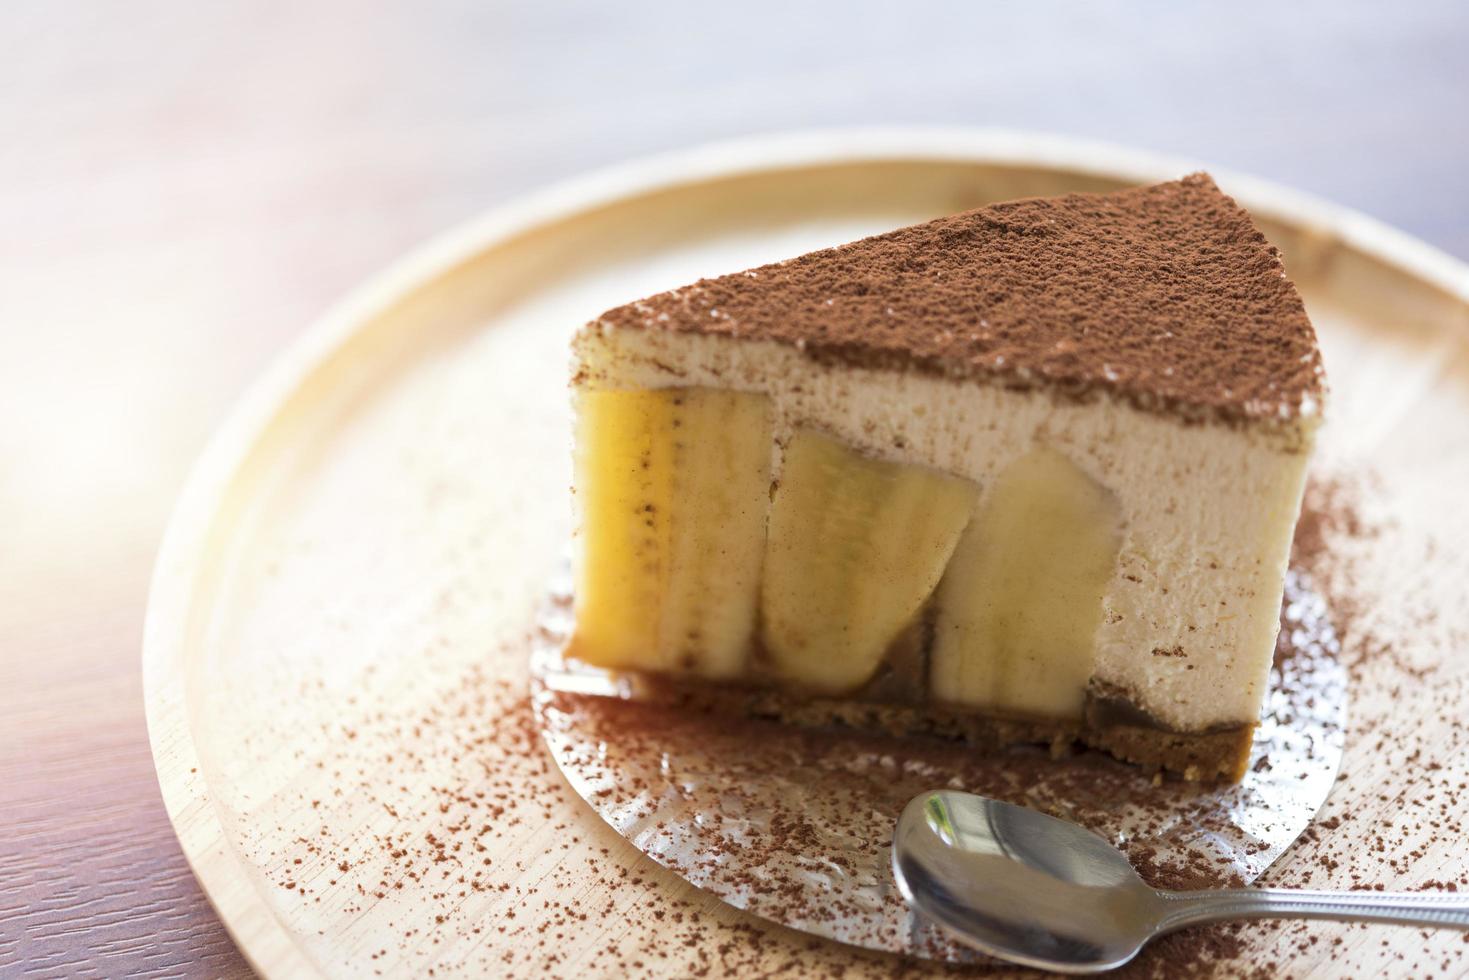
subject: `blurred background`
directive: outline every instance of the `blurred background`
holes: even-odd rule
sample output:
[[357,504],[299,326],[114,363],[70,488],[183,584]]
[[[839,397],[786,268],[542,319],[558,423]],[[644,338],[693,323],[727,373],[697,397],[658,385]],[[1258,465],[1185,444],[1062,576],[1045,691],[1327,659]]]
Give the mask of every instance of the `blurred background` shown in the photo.
[[188,873],[159,800],[143,724],[138,650],[151,559],[188,467],[243,386],[340,294],[425,238],[528,190],[610,163],[721,138],[796,128],[896,124],[994,126],[1069,134],[1167,152],[1275,180],[1361,210],[1469,259],[1469,8],[1460,0],[1407,3],[897,3],[451,2],[68,2],[9,0],[0,9],[0,941],[0,971],[26,963],[45,975],[232,974],[246,969]]

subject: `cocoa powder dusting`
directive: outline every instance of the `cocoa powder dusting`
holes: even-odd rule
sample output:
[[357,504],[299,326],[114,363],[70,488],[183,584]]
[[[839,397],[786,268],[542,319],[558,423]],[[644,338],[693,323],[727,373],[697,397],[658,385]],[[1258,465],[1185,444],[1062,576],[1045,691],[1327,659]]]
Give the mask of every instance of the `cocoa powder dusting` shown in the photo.
[[[616,834],[586,814],[547,756],[523,676],[510,681],[475,668],[421,714],[405,715],[391,706],[357,717],[349,739],[344,726],[334,722],[324,733],[345,750],[332,761],[320,761],[339,788],[331,800],[302,797],[299,806],[324,816],[318,831],[294,838],[285,850],[252,855],[292,900],[328,906],[343,923],[392,916],[365,935],[347,926],[345,947],[366,943],[372,975],[455,976],[722,976],[838,978],[864,960],[874,973],[904,973],[903,961],[816,941],[733,912],[632,851]],[[375,800],[383,818],[361,827],[333,826],[328,814],[345,800]],[[415,788],[419,778],[447,767],[459,774],[454,781]],[[571,942],[602,933],[605,941],[591,951]],[[410,895],[416,907],[393,916],[392,905]],[[327,964],[336,972],[353,972],[352,959]]]
[[[1461,860],[1442,863],[1440,843],[1462,839],[1469,826],[1463,801],[1469,791],[1469,770],[1459,761],[1469,746],[1469,728],[1464,719],[1469,687],[1455,654],[1469,638],[1448,624],[1436,605],[1436,579],[1453,572],[1438,550],[1431,515],[1394,507],[1395,491],[1374,470],[1320,468],[1307,487],[1291,561],[1330,601],[1353,694],[1346,758],[1335,792],[1284,860],[1260,882],[1283,887],[1458,892],[1469,888],[1469,867]],[[1266,921],[1251,926],[1263,934],[1251,945],[1280,951],[1280,970],[1300,970],[1300,963],[1315,963],[1317,972],[1348,976],[1362,971],[1364,944],[1347,942],[1373,926],[1342,926],[1327,940],[1319,923]],[[1463,975],[1469,962],[1464,946],[1441,933],[1419,932],[1425,951],[1416,957],[1398,950],[1392,957],[1401,973],[1427,977]],[[1371,947],[1388,949],[1387,939],[1373,940]]]
[[605,312],[598,322],[616,327],[711,334],[788,344],[819,360],[883,368],[910,368],[950,376],[993,378],[1009,386],[1041,386],[1075,397],[1103,390],[1145,410],[1273,425],[1308,413],[1323,399],[1324,374],[1313,328],[1277,253],[1245,212],[1203,173],[1176,181],[1106,194],[1075,194],[997,204],[663,293]]
[[[820,932],[838,931],[845,940],[878,949],[910,949],[941,960],[963,959],[974,972],[1009,969],[961,950],[930,926],[912,939],[905,906],[890,882],[886,855],[893,821],[909,799],[921,791],[950,786],[1016,802],[1076,821],[1121,844],[1146,881],[1165,888],[1201,888],[1240,884],[1237,859],[1266,845],[1248,834],[1243,838],[1212,787],[1156,778],[1099,753],[1083,752],[1061,758],[1038,747],[989,755],[955,742],[831,727],[815,729],[752,718],[689,711],[683,703],[620,699],[547,691],[543,707],[557,759],[572,781],[613,825],[636,828],[636,845],[667,867],[769,919]],[[1276,684],[1284,690],[1300,689],[1322,657],[1335,657],[1334,638],[1313,597],[1292,583]],[[1235,927],[1185,932],[1154,945],[1130,971],[1137,976],[1176,976],[1182,962],[1196,968],[1233,959],[1241,948]],[[1271,707],[1289,725],[1290,696]]]
[[[303,763],[331,775],[334,795],[302,794],[297,807],[320,827],[255,858],[288,901],[329,906],[346,922],[387,920],[391,925],[355,936],[378,973],[445,975],[843,976],[1015,972],[987,961],[946,967],[818,940],[734,911],[633,851],[618,834],[591,817],[549,760],[523,674],[505,677],[476,668],[422,712],[407,714],[389,703],[322,730],[334,752]],[[813,789],[828,805],[771,808],[759,833],[701,855],[705,873],[722,874],[786,920],[853,914],[857,910],[813,902],[784,878],[791,854],[843,873],[852,852],[885,846],[882,836],[842,837],[863,822],[850,804],[858,798],[893,813],[939,769],[961,784],[1000,796],[1043,783],[1055,800],[1096,798],[1099,788],[1127,773],[1119,763],[1089,754],[1056,761],[1041,751],[1015,751],[996,766],[947,743],[891,742],[871,734],[817,732],[751,720],[734,723],[693,720],[720,764],[759,768],[826,760],[829,782]],[[1428,851],[1403,842],[1463,837],[1469,729],[1456,717],[1430,741],[1413,715],[1388,714],[1379,707],[1356,713],[1337,790],[1308,830],[1259,883],[1287,887],[1415,888],[1465,892],[1469,882],[1463,861],[1420,866]],[[1355,689],[1376,684],[1439,719],[1463,712],[1465,675],[1420,662],[1361,589],[1362,561],[1377,540],[1402,532],[1390,520],[1368,513],[1378,487],[1371,478],[1334,476],[1311,484],[1292,563],[1328,601]],[[1261,922],[1189,929],[1151,944],[1120,977],[1261,976],[1307,972],[1360,973],[1352,942],[1364,928],[1300,922]],[[586,705],[610,753],[652,753],[689,734],[691,721],[654,705],[600,699]],[[1127,854],[1148,880],[1171,888],[1230,884],[1230,874],[1205,861],[1165,863],[1149,833],[1127,844]],[[1468,964],[1469,944],[1439,942],[1429,960],[1398,954],[1403,971],[1422,976],[1460,975]],[[650,784],[607,787],[631,803],[670,792],[671,786]],[[654,824],[643,828],[640,846],[648,851],[679,828]],[[339,826],[332,813],[362,814],[365,799],[379,814],[362,826]],[[394,897],[409,894],[430,907],[401,917],[392,913]],[[880,760],[865,773],[843,764],[857,750]],[[1059,809],[1071,819],[1105,821],[1107,814]],[[710,804],[701,810],[714,825],[731,807]],[[1160,808],[1157,836],[1179,832]],[[1164,780],[1155,793],[1183,793],[1178,784]],[[1285,641],[1279,672],[1293,661]],[[529,638],[506,656],[523,657]],[[700,788],[677,787],[697,799]]]

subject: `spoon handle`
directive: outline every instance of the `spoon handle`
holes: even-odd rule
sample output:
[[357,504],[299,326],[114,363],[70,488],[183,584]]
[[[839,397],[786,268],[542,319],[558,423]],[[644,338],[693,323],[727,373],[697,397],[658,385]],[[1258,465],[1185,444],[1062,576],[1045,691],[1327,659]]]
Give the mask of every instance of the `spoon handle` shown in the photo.
[[1469,898],[1459,894],[1352,892],[1244,888],[1182,892],[1158,891],[1166,903],[1158,933],[1169,932],[1185,926],[1220,920],[1242,918],[1301,918],[1390,923],[1469,930]]

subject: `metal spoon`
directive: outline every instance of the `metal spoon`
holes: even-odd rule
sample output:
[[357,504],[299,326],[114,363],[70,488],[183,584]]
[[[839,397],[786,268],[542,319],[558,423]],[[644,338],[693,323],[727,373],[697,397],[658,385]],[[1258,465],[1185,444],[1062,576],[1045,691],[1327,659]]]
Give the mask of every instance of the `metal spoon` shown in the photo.
[[1068,973],[1097,973],[1126,964],[1149,940],[1182,927],[1225,919],[1273,917],[1330,919],[1469,929],[1469,899],[1454,895],[1332,892],[1253,888],[1179,892],[1154,889],[1144,884],[1123,854],[1099,836],[1075,824],[1025,808],[962,792],[934,791],[914,798],[896,823],[892,862],[899,889],[912,906],[968,946],[1008,961]]

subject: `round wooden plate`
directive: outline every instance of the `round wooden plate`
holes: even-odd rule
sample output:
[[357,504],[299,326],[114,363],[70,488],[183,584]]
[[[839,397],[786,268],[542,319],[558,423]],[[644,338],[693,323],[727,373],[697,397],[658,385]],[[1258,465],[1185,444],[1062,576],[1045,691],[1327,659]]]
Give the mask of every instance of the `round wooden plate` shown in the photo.
[[[570,794],[542,752],[526,699],[525,651],[536,605],[563,554],[568,530],[567,340],[573,328],[609,306],[656,290],[999,199],[1142,183],[1198,169],[1195,164],[1052,138],[994,132],[866,131],[764,138],[648,161],[551,190],[481,220],[416,254],[353,296],[308,333],[249,394],[200,460],[171,523],[155,573],[143,647],[147,720],[163,796],[187,859],[246,958],[267,976],[782,972],[891,972],[894,961],[763,925],[690,888],[640,855]],[[1380,814],[1299,843],[1265,877],[1284,884],[1349,885],[1348,871],[1317,870],[1321,857],[1365,851],[1410,796],[1465,777],[1466,730],[1444,718],[1443,704],[1463,703],[1469,659],[1455,655],[1469,627],[1461,592],[1469,551],[1469,269],[1364,217],[1253,180],[1215,172],[1282,247],[1319,330],[1334,391],[1321,465],[1327,471],[1375,470],[1378,532],[1349,543],[1361,587],[1346,644],[1386,643],[1388,654],[1357,662],[1346,774],[1327,808]],[[1465,873],[1465,857],[1451,836],[1424,823],[1389,833],[1374,878],[1389,887]],[[1358,973],[1395,961],[1378,934],[1318,925],[1343,943],[1302,944],[1290,972],[1303,972],[1329,953]],[[1437,964],[1459,940],[1408,933],[1404,948]],[[1274,957],[1278,935],[1263,927],[1240,940],[1244,958]]]

